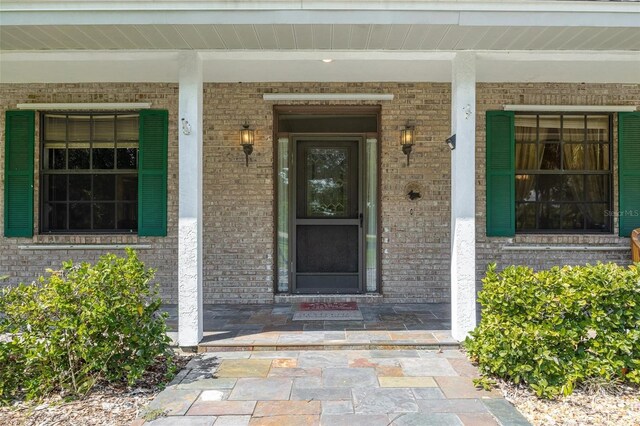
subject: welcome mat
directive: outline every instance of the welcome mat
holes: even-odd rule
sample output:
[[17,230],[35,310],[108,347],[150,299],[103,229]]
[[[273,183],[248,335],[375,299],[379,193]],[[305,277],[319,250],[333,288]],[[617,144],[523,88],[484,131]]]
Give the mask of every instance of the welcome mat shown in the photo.
[[307,302],[299,304],[299,311],[331,311],[354,310],[358,310],[357,302]]
[[357,306],[357,302],[311,302],[299,304],[299,310],[294,313],[292,321],[362,321],[363,317]]

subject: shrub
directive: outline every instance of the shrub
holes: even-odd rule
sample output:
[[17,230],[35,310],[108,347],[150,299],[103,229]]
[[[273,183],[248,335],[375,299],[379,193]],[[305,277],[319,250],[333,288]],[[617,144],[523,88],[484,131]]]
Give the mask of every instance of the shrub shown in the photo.
[[87,263],[75,265],[70,261],[63,263],[62,271],[50,271],[47,277],[40,277],[36,283],[4,289],[0,295],[0,336],[5,335],[4,341],[0,341],[0,402],[8,402],[17,397],[36,398],[55,390],[64,394],[79,395],[88,392],[96,381],[102,379],[112,382],[123,381],[133,385],[160,356],[172,363],[164,316],[158,312],[161,302],[154,287],[149,287],[155,271],[145,268],[132,249],[127,249],[124,259],[108,253],[93,266]]
[[624,381],[640,384],[640,272],[636,266],[622,267],[611,263],[574,267],[565,266],[537,272],[522,266],[511,266],[497,274],[495,263],[489,266],[478,300],[483,308],[481,322],[464,343],[472,359],[477,362],[482,373],[529,385],[538,396],[547,398],[570,394],[576,385],[586,381]]

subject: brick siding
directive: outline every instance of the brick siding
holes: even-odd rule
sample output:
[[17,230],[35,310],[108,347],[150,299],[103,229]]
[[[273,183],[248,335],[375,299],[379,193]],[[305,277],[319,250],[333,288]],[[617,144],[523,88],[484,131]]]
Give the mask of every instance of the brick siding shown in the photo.
[[[382,291],[385,302],[447,302],[450,298],[450,152],[444,142],[450,133],[450,85],[446,83],[206,83],[204,87],[204,303],[271,303],[273,299],[274,254],[273,103],[262,101],[262,93],[372,93],[394,93],[394,101],[382,101],[381,144],[381,245]],[[102,252],[95,250],[26,250],[17,246],[40,244],[148,244],[152,248],[139,250],[142,260],[156,269],[162,297],[169,303],[177,303],[177,257],[178,163],[177,158],[178,84],[133,84],[0,84],[2,123],[0,137],[4,144],[4,111],[25,102],[152,102],[152,108],[169,109],[168,236],[163,238],[122,235],[38,235],[38,202],[35,203],[35,234],[33,238],[0,238],[0,274],[10,274],[9,284],[33,280],[47,268],[59,266],[66,259],[94,261]],[[484,114],[486,110],[501,108],[503,104],[548,104],[637,105],[640,101],[640,85],[520,84],[483,84],[477,86],[477,276],[480,281],[488,262],[496,261],[501,265],[524,263],[539,268],[565,263],[582,263],[600,260],[628,261],[629,252],[555,252],[554,257],[544,252],[507,251],[504,245],[591,244],[624,245],[629,241],[612,235],[597,236],[521,235],[511,238],[485,238],[485,151]],[[399,132],[409,119],[416,123],[416,143],[409,168],[399,142]],[[246,119],[255,130],[256,144],[247,168],[237,132]],[[410,201],[404,192],[409,183],[416,183],[424,189],[421,200]],[[376,105],[370,102],[285,102],[294,105]],[[37,201],[39,152],[37,148],[35,191]],[[0,164],[5,165],[3,148],[0,153]],[[4,176],[0,173],[0,187],[4,188]],[[0,216],[0,230],[4,219]]]

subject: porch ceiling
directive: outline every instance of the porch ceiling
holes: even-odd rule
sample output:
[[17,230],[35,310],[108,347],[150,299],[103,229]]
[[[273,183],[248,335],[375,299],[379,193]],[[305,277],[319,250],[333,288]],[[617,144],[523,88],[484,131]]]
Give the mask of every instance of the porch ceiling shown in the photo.
[[640,2],[518,0],[465,1],[433,0],[298,0],[242,1],[233,0],[185,1],[141,0],[107,1],[5,0],[0,3],[0,51],[62,50],[260,50],[436,51],[476,50],[485,51],[598,51],[605,50],[628,51],[640,50]]
[[546,51],[550,50],[587,51],[615,50],[620,51],[640,50],[640,27],[528,26],[473,26],[429,24],[390,24],[166,24],[104,25],[0,25],[0,50],[10,51],[53,50],[216,50],[308,50],[401,51],[443,51],[466,50],[503,51],[508,50]]

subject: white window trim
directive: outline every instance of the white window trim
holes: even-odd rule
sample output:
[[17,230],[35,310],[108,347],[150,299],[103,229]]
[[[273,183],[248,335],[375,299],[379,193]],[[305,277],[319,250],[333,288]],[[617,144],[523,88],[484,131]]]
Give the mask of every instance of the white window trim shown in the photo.
[[504,105],[502,109],[506,111],[525,112],[602,112],[633,112],[637,110],[637,106],[619,105],[598,106],[592,105]]
[[28,110],[47,111],[54,110],[77,111],[91,110],[92,111],[117,110],[130,110],[147,109],[151,107],[151,102],[146,102],[144,103],[25,103],[17,104],[17,109],[22,110]]

